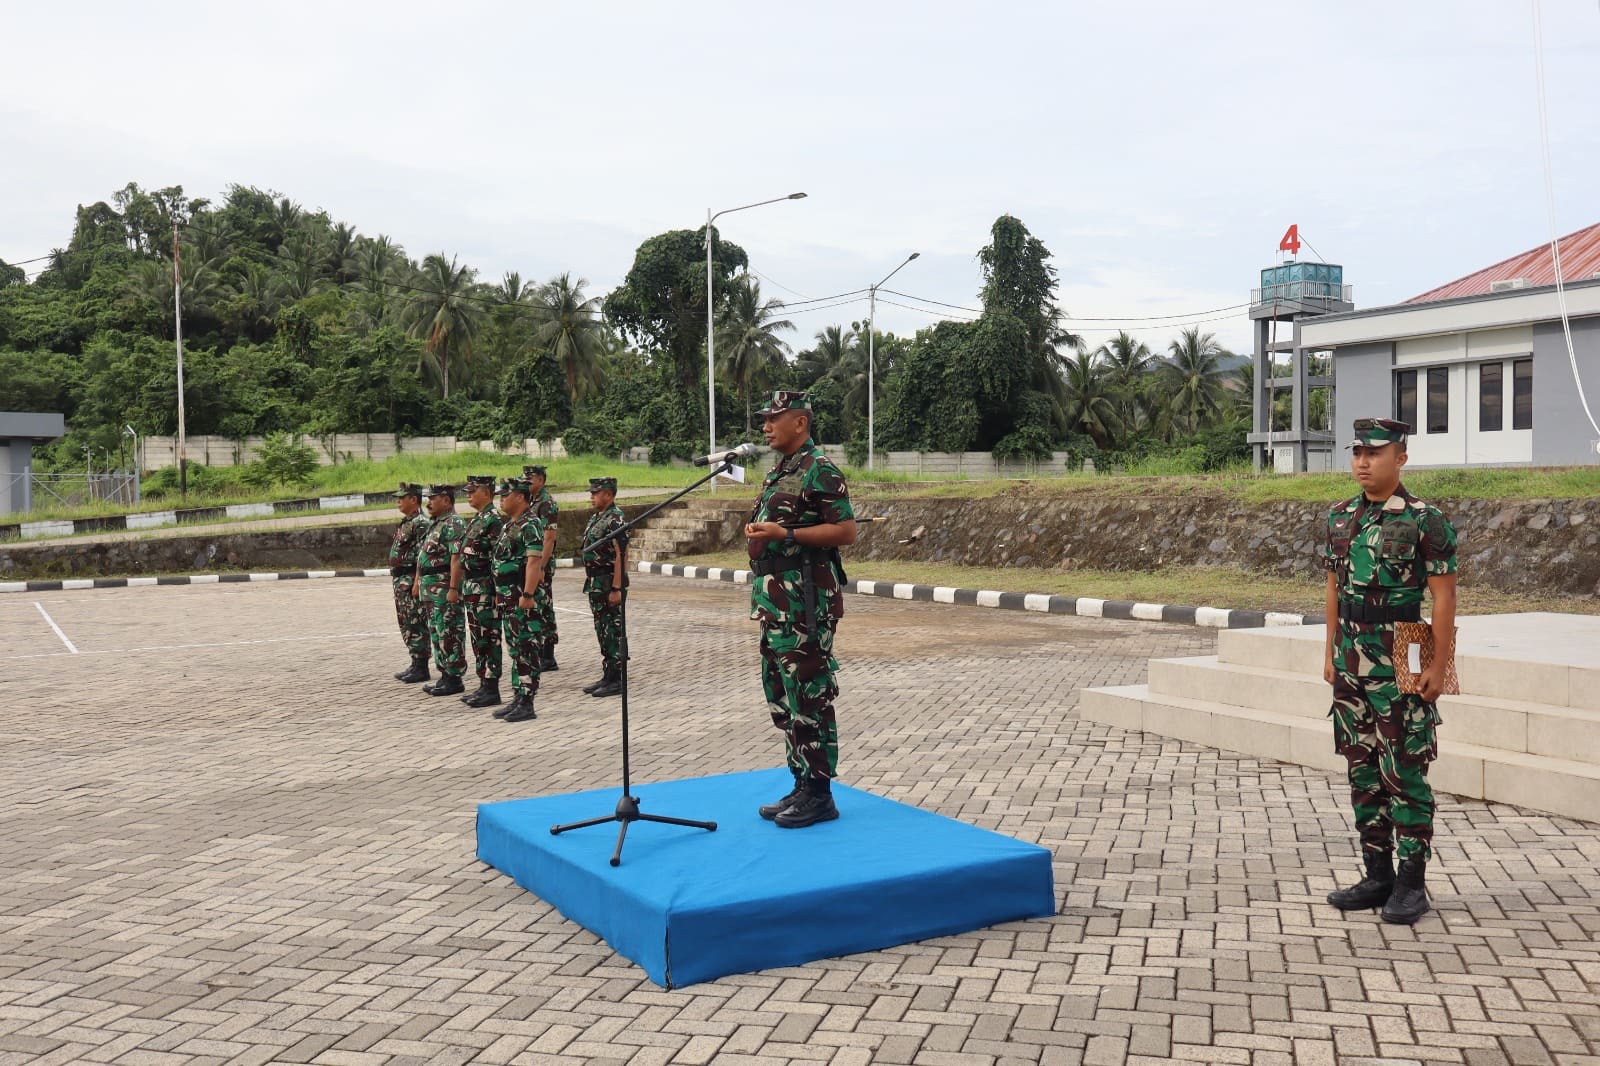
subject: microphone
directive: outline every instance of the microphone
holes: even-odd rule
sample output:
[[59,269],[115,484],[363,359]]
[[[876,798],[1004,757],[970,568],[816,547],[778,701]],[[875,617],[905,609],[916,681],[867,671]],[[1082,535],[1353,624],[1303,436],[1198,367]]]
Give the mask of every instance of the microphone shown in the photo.
[[705,466],[717,463],[737,463],[739,460],[756,456],[761,449],[753,443],[744,443],[735,448],[725,452],[697,457],[692,460],[694,466]]

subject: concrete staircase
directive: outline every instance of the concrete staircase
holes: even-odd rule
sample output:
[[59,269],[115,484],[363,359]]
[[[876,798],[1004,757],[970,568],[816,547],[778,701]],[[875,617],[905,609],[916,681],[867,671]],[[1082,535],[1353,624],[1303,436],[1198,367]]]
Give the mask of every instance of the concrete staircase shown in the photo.
[[744,498],[734,499],[724,492],[718,497],[704,497],[681,501],[658,513],[636,532],[630,544],[629,555],[632,561],[660,561],[682,555],[717,551],[736,541],[742,547],[741,531],[750,511],[751,501]]
[[[1520,614],[1460,618],[1457,663],[1463,695],[1441,697],[1440,754],[1429,775],[1440,790],[1600,823],[1600,616]],[[1333,750],[1330,687],[1322,681],[1324,626],[1219,631],[1217,656],[1151,660],[1148,684],[1084,690],[1080,702],[1081,718],[1221,749],[1343,773],[1346,761]]]

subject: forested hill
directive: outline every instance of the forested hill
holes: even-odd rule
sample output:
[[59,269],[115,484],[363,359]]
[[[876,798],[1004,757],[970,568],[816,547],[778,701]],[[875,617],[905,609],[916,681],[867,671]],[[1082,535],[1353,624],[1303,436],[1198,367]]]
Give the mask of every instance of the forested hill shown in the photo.
[[[0,410],[60,411],[68,415],[69,438],[43,455],[43,468],[78,463],[85,445],[114,452],[124,424],[145,435],[176,432],[174,230],[181,283],[187,432],[226,436],[387,432],[503,441],[564,436],[569,450],[608,453],[647,443],[656,459],[693,454],[705,438],[705,231],[677,230],[645,239],[619,287],[601,297],[576,271],[541,280],[510,273],[493,282],[445,251],[414,257],[388,235],[367,233],[277,193],[234,184],[216,201],[130,184],[106,200],[78,208],[67,244],[34,261],[0,265]],[[1125,334],[1092,351],[1062,326],[1050,251],[1015,218],[1001,215],[977,255],[984,281],[976,320],[938,322],[909,339],[878,333],[873,346],[879,449],[982,450],[1022,457],[1061,448],[1135,455],[1204,445],[1203,463],[1222,462],[1242,449],[1235,376],[1211,335],[1188,329],[1159,356]],[[819,437],[865,452],[869,346],[864,322],[824,326],[802,343],[781,301],[764,297],[743,248],[718,238],[714,247],[718,439],[754,436],[750,411],[767,388],[805,388],[814,397]]]

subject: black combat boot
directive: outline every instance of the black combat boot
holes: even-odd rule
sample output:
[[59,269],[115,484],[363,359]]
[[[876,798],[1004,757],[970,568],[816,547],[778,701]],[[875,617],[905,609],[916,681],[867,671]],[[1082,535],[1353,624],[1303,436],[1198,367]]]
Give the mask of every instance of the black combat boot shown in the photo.
[[429,661],[427,657],[414,657],[408,670],[395,675],[396,679],[407,684],[422,682],[430,680],[428,665]]
[[498,707],[492,711],[492,717],[499,719],[503,719],[509,714],[520,707],[526,698],[525,696],[519,693],[513,693],[513,697],[511,701]]
[[469,695],[462,697],[462,702],[470,707],[477,708],[497,705],[501,703],[501,697],[498,690],[498,679],[482,678],[479,682],[478,689]]
[[528,695],[518,697],[522,702],[508,711],[502,720],[509,723],[528,721],[536,719],[533,697]]
[[439,697],[458,694],[463,692],[465,687],[460,676],[454,675],[444,675],[435,683],[424,687],[423,691],[432,697]]
[[1339,909],[1349,911],[1375,908],[1384,905],[1389,899],[1395,885],[1396,877],[1392,851],[1379,852],[1363,851],[1367,874],[1361,881],[1350,887],[1334,891],[1327,896],[1327,902]]
[[590,684],[582,687],[581,691],[592,696],[596,690],[607,684],[611,677],[612,672],[610,668],[604,668],[601,678]]
[[1419,854],[1401,860],[1392,893],[1382,910],[1382,920],[1391,924],[1414,925],[1430,908],[1425,882],[1426,860]]
[[547,644],[542,647],[540,653],[540,667],[541,673],[556,672],[559,668],[554,655],[554,644]]
[[839,818],[839,813],[831,795],[831,782],[826,777],[805,778],[801,795],[790,805],[776,815],[774,821],[777,826],[784,828],[804,828],[820,822]]
[[621,673],[620,668],[608,671],[600,684],[588,693],[593,697],[603,698],[618,695],[622,692]]
[[796,778],[793,789],[787,794],[775,802],[760,806],[758,812],[761,818],[771,821],[801,797],[804,792],[804,787],[801,779]]

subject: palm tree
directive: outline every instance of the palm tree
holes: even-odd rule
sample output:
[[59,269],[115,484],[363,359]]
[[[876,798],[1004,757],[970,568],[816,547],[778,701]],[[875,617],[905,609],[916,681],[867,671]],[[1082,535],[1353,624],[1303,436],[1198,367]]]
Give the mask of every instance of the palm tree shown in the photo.
[[[597,389],[604,375],[604,357],[607,346],[604,323],[601,314],[601,297],[587,297],[583,290],[589,284],[586,278],[573,279],[569,273],[563,273],[537,289],[530,301],[537,326],[532,337],[534,347],[548,350],[563,370],[570,397],[574,402]],[[507,282],[520,279],[513,274],[507,276]]]
[[346,223],[338,223],[332,229],[326,249],[326,264],[328,272],[332,274],[335,283],[342,286],[354,280],[358,273],[357,234],[354,226]]
[[405,314],[408,333],[414,337],[425,338],[424,353],[433,359],[440,372],[443,398],[448,399],[450,366],[454,362],[469,360],[484,313],[476,299],[475,270],[458,264],[454,256],[447,262],[443,254],[430,254],[423,260],[416,291],[407,304]]
[[1198,326],[1184,330],[1169,347],[1168,365],[1161,370],[1164,397],[1175,426],[1190,434],[1198,431],[1203,424],[1220,413],[1224,396],[1223,381],[1226,373],[1221,364],[1223,359],[1231,358],[1232,354],[1217,343],[1213,333],[1202,334]]
[[846,360],[849,352],[857,340],[855,332],[838,325],[827,327],[815,334],[815,346],[799,353],[795,364],[801,381],[807,387],[827,377]]
[[732,281],[717,332],[716,343],[720,358],[719,372],[736,386],[745,401],[746,433],[752,430],[752,394],[769,385],[783,365],[787,346],[775,335],[781,331],[795,329],[792,322],[775,318],[784,305],[779,299],[763,301],[759,282],[746,273]]
[[1089,434],[1101,450],[1108,448],[1122,425],[1116,402],[1116,394],[1107,365],[1102,363],[1097,353],[1080,350],[1064,361],[1063,380],[1066,399],[1065,414],[1069,429]]
[[1119,331],[1116,337],[1102,345],[1095,353],[1105,367],[1111,385],[1118,395],[1117,403],[1119,416],[1126,427],[1134,425],[1142,414],[1148,418],[1150,414],[1146,404],[1148,397],[1146,393],[1147,376],[1158,362],[1146,343],[1137,340],[1124,331]]

